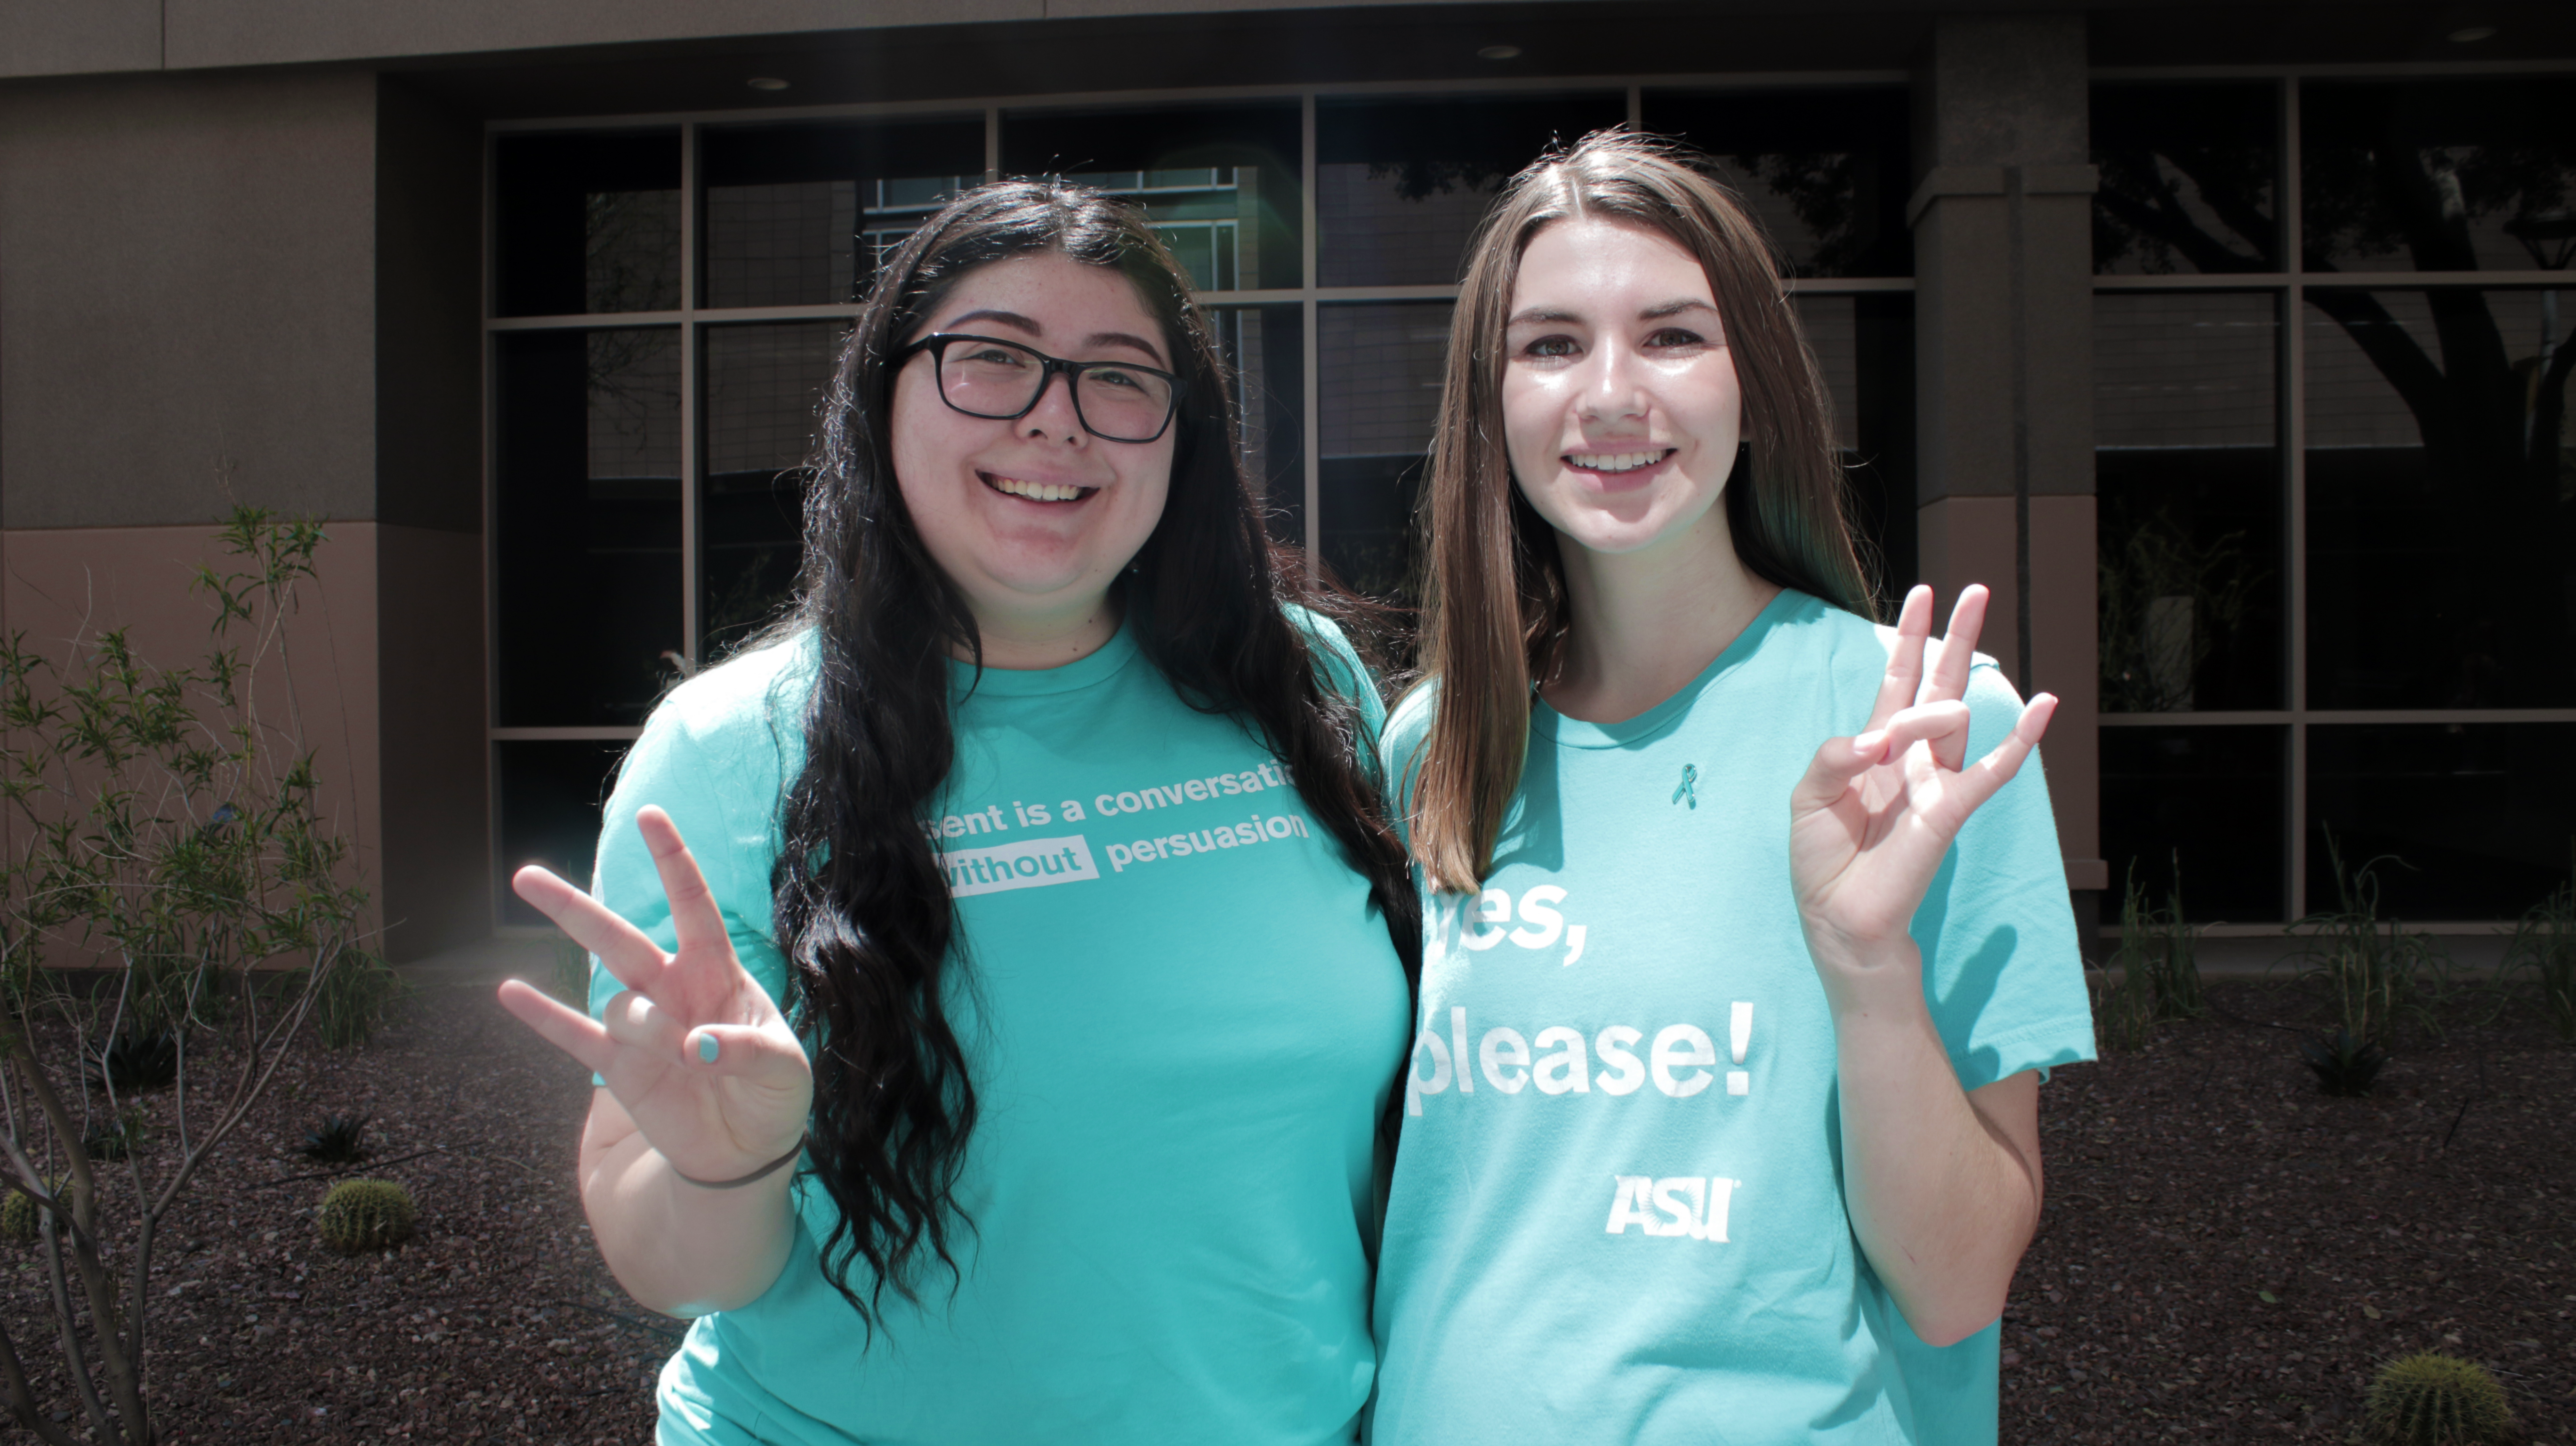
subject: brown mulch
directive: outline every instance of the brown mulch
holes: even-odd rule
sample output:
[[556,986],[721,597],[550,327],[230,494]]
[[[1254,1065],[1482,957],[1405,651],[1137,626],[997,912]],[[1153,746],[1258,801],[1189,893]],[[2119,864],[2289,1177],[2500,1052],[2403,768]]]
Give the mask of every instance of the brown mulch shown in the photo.
[[[2279,1024],[2313,1024],[2312,1007],[2295,988],[2221,983],[2211,1018],[2165,1028],[2149,1050],[2060,1071],[2044,1095],[2049,1205],[2006,1316],[2002,1436],[2007,1443],[2346,1441],[2369,1370],[2394,1353],[2440,1348],[2485,1362],[2505,1384],[2533,1441],[2576,1441],[2576,1054],[2521,1011],[2439,1041],[2409,1038],[2369,1100],[2321,1096]],[[571,1174],[588,1079],[498,1010],[485,987],[428,989],[369,1048],[335,1053],[304,1047],[263,1106],[174,1211],[153,1264],[151,1382],[170,1439],[182,1442],[649,1442],[652,1378],[678,1327],[624,1299],[590,1247]],[[349,1259],[319,1246],[310,1214],[328,1183],[290,1149],[327,1113],[369,1112],[377,1174],[408,1186],[421,1207],[421,1235],[399,1252]],[[63,1408],[33,1251],[0,1246],[0,1318]]]
[[2435,1349],[2482,1362],[2498,1377],[2533,1442],[2576,1441],[2576,1053],[2521,1007],[2482,1027],[2466,1022],[2495,1008],[2486,989],[2468,990],[2443,1038],[2407,1033],[2371,1098],[2325,1097],[2281,1024],[2312,1027],[2321,1015],[2296,985],[2216,984],[2210,1017],[2164,1028],[2149,1049],[2059,1071],[2042,1096],[2047,1202],[2039,1236],[2022,1264],[2005,1321],[2001,1439],[2009,1443],[2345,1441],[2354,1433],[2369,1374],[2390,1356]]
[[[242,1129],[212,1159],[165,1221],[153,1253],[147,1372],[165,1442],[459,1442],[640,1443],[652,1439],[652,1382],[681,1325],[637,1307],[618,1290],[592,1248],[573,1182],[578,1133],[590,1093],[587,1075],[500,1010],[487,987],[440,985],[418,994],[368,1047],[334,1052],[303,1043]],[[342,1258],[320,1245],[311,1214],[332,1181],[288,1178],[325,1170],[292,1152],[327,1114],[370,1114],[366,1137],[376,1162],[345,1173],[399,1181],[419,1206],[419,1233],[409,1245],[384,1254]],[[44,1368],[39,1393],[51,1412],[71,1407],[42,1307],[45,1289],[33,1248],[0,1245],[1,1315],[23,1358]],[[145,1098],[159,1136],[168,1136],[168,1091]],[[205,1079],[192,1059],[192,1112],[206,1108]],[[0,1441],[34,1439],[15,1424],[0,1424]]]

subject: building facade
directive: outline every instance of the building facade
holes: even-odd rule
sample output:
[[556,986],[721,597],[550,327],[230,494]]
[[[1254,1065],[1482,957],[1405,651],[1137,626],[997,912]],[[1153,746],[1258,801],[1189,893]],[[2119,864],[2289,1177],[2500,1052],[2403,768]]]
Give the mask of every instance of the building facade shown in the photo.
[[2223,931],[2266,932],[2338,901],[2338,871],[2374,858],[2385,905],[2443,928],[2492,929],[2568,881],[2576,837],[2576,456],[2558,278],[2576,252],[2576,18],[2557,5],[2056,4],[1960,13],[1906,0],[1229,7],[1100,0],[417,7],[138,0],[73,7],[0,2],[0,626],[53,645],[112,621],[172,650],[200,635],[183,583],[233,500],[324,518],[331,530],[297,684],[401,959],[532,921],[500,882],[521,861],[584,873],[604,783],[658,693],[774,617],[796,568],[800,463],[835,348],[879,259],[950,192],[990,176],[1065,174],[1137,199],[1196,278],[1241,382],[1245,456],[1284,531],[1356,587],[1400,598],[1462,244],[1498,184],[1552,142],[1623,122],[1707,149],[1772,234],[1836,404],[1839,437],[1885,587],[1992,585],[1987,646],[2018,684],[2065,699],[2045,750],[2071,889],[2084,918],[2113,915],[2129,878]]

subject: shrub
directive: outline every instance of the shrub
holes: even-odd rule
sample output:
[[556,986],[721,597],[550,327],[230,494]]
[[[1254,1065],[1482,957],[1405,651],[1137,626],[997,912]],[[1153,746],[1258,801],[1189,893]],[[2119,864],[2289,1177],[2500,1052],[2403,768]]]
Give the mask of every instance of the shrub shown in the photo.
[[2330,1096],[2361,1097],[2369,1094],[2389,1057],[2378,1045],[2358,1038],[2339,1028],[2331,1036],[2320,1034],[2300,1037],[2299,1046],[2305,1062],[2318,1077],[2322,1091]]
[[2528,970],[2536,980],[2542,1012],[2562,1039],[2576,1043],[2576,885],[2562,886],[2520,919],[2505,952],[2500,979]]
[[2302,940],[2304,960],[2301,978],[2323,988],[2337,1028],[2358,1040],[2385,1047],[2401,1019],[2432,1027],[2436,1024],[2426,1007],[2428,992],[2439,987],[2448,972],[2448,958],[2424,935],[2405,932],[2398,921],[2381,919],[2376,868],[2381,862],[2403,862],[2384,855],[2347,872],[2331,829],[2326,836],[2339,901],[2335,910],[2311,915],[2291,926],[2291,933]]
[[582,946],[567,939],[560,939],[555,942],[548,992],[571,1008],[587,1011],[590,996],[591,978],[590,956]]
[[116,1033],[95,1051],[86,1066],[92,1087],[117,1095],[167,1087],[177,1080],[182,1041],[175,1029],[148,1031],[130,1029]]
[[2117,1050],[2143,1049],[2158,1022],[2196,1018],[2206,1007],[2196,960],[2194,931],[2185,920],[2179,889],[2179,862],[2176,858],[2174,884],[2162,906],[2151,905],[2131,866],[2123,901],[2120,941],[2108,965],[2120,972],[2117,985],[2106,985],[2096,1007],[2097,1024],[2106,1043]]
[[417,1211],[406,1189],[390,1180],[354,1179],[337,1182],[326,1194],[315,1215],[317,1229],[326,1246],[343,1254],[390,1248],[408,1240],[414,1232]]
[[363,1142],[364,1131],[370,1117],[363,1114],[346,1118],[332,1114],[318,1127],[307,1131],[305,1143],[299,1152],[309,1159],[326,1164],[354,1164],[364,1159],[369,1152]]
[[2427,1351],[2390,1361],[2378,1371],[2365,1401],[2363,1439],[2378,1446],[2487,1446],[2512,1440],[2513,1420],[2504,1392],[2490,1374],[2475,1362]]
[[411,990],[400,974],[373,950],[354,950],[323,979],[313,1009],[318,1036],[326,1048],[338,1049],[364,1045],[384,1023],[390,1012]]
[[[315,578],[321,527],[238,507],[221,535],[230,556],[197,568],[193,584],[212,614],[208,650],[187,667],[164,667],[141,655],[123,630],[85,631],[52,654],[20,631],[0,640],[0,1006],[0,1049],[12,1085],[0,1121],[12,1147],[0,1160],[0,1188],[53,1195],[77,1227],[42,1237],[49,1289],[30,1302],[57,1357],[46,1370],[13,1353],[0,1379],[0,1411],[49,1440],[139,1446],[164,1438],[162,1400],[145,1390],[155,1295],[145,1290],[158,1232],[210,1155],[243,1125],[324,998],[344,967],[360,957],[367,902],[341,821],[324,808],[317,754],[298,709],[286,628],[300,585]],[[172,1085],[167,1149],[137,1150],[132,1127],[102,1132],[79,1092],[85,1077],[105,1093],[106,1120],[125,1121],[134,1091]],[[197,1029],[221,1032],[220,1076],[191,1046]],[[134,1208],[101,1215],[109,1172]],[[28,1160],[59,1162],[60,1187],[41,1184]],[[106,988],[67,988],[70,970]]]

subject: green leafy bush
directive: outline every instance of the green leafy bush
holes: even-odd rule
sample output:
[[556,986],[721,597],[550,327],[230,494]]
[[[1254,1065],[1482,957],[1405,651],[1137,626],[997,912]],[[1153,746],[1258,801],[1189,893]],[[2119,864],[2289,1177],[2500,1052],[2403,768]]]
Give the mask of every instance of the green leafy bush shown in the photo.
[[2398,920],[2381,918],[2376,867],[2383,862],[2403,862],[2384,855],[2348,872],[2330,828],[2326,836],[2339,901],[2335,910],[2311,915],[2290,927],[2304,948],[2302,978],[2322,989],[2335,1026],[2355,1039],[2386,1048],[2401,1020],[2436,1029],[2438,1025],[2427,1006],[2448,977],[2449,960],[2425,935],[2405,931]]
[[2157,1023],[2198,1017],[2206,1007],[2195,951],[2196,935],[2185,919],[2180,893],[2178,857],[2175,861],[2175,883],[2161,906],[2151,904],[2136,878],[2133,864],[2125,889],[2119,943],[2107,967],[2118,972],[2118,982],[2106,984],[2096,1005],[2097,1026],[2105,1043],[2114,1049],[2133,1050],[2146,1046]]
[[347,1117],[330,1114],[320,1126],[307,1131],[305,1144],[300,1147],[300,1154],[320,1164],[354,1164],[364,1159],[369,1152],[364,1143],[364,1132],[370,1117],[366,1115]]
[[2507,978],[2528,971],[2536,984],[2542,1012],[2562,1039],[2576,1043],[2576,885],[2562,886],[2519,920],[2503,959],[2500,977]]
[[416,1225],[416,1209],[407,1191],[395,1182],[371,1179],[352,1179],[339,1182],[328,1191],[315,1214],[317,1231],[327,1247],[344,1254],[391,1248],[411,1239]]
[[2391,1360],[2377,1372],[2366,1399],[2362,1439],[2374,1446],[2498,1446],[2513,1439],[2513,1417],[2502,1388],[2484,1368],[2473,1362],[2439,1353],[2425,1352]]
[[2359,1038],[2339,1028],[2331,1035],[2317,1034],[2300,1037],[2299,1046],[2307,1066],[2317,1075],[2323,1093],[2339,1097],[2363,1097],[2372,1092],[2376,1079],[2388,1061],[2387,1053],[2374,1043]]
[[[67,1423],[50,1438],[138,1446],[161,1438],[161,1404],[144,1389],[155,1295],[145,1290],[159,1231],[210,1155],[245,1122],[308,1022],[366,986],[339,978],[363,950],[367,903],[341,817],[327,807],[306,717],[300,714],[287,628],[324,536],[321,527],[239,507],[220,535],[226,558],[196,569],[193,585],[212,613],[207,651],[188,666],[164,667],[141,655],[123,630],[85,631],[55,651],[17,632],[0,641],[0,969],[0,1054],[12,1085],[0,1122],[14,1148],[0,1155],[0,1184],[25,1211],[29,1189],[55,1197],[74,1227],[42,1237],[45,1272],[56,1285],[32,1302],[58,1355],[48,1368],[0,1372],[0,1406],[19,1423]],[[142,1151],[131,1096],[169,1084],[166,1147]],[[110,1169],[132,1210],[101,1212]],[[39,1183],[29,1160],[59,1162],[60,1184]],[[80,1098],[84,1080],[105,1093],[104,1117]],[[219,1033],[221,1054],[192,1048],[196,1031]],[[223,1058],[220,1076],[200,1061]]]

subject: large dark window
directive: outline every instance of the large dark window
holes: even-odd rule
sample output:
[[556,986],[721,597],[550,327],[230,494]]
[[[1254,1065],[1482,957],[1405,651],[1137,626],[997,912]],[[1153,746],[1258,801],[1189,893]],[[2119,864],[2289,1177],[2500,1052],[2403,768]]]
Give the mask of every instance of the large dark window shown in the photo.
[[2276,198],[2279,146],[2278,85],[2271,82],[2097,85],[2091,97],[2091,147],[2101,178],[2094,205],[2095,271],[2106,274],[2270,272],[2280,268],[2279,218]]
[[665,128],[605,135],[519,135],[500,138],[494,154],[496,223],[495,298],[501,316],[562,315],[672,310],[681,304],[681,156],[679,131]]
[[1300,112],[1294,103],[1108,111],[1007,113],[1000,132],[1004,175],[1058,175],[1130,198],[1146,208],[1166,241],[1203,291],[1293,288],[1302,284]]
[[2431,723],[2315,726],[2309,730],[2310,813],[2307,887],[2311,910],[2335,907],[2338,897],[2331,871],[2336,854],[2348,871],[2373,861],[2383,911],[2410,920],[2489,920],[2515,917],[2566,881],[2576,843],[2576,723]]
[[[1343,95],[1118,106],[997,105],[960,116],[757,118],[502,136],[495,140],[492,352],[494,743],[503,870],[533,858],[580,876],[613,763],[671,685],[723,659],[785,615],[802,562],[801,521],[824,393],[871,281],[890,253],[948,198],[987,176],[1059,176],[1138,204],[1186,272],[1235,392],[1243,470],[1265,503],[1271,531],[1365,594],[1408,602],[1417,584],[1416,505],[1445,375],[1450,311],[1466,243],[1502,184],[1550,147],[1627,119],[1637,94],[1616,84],[1569,92],[1431,96]],[[1840,454],[1885,587],[1901,590],[1913,574],[1913,329],[1905,229],[1906,146],[1900,89],[1843,87],[1746,95],[1685,88],[1642,92],[1650,122],[1691,132],[1782,247],[1799,313],[1832,393]],[[500,890],[507,917],[531,920]]]
[[680,333],[676,328],[513,332],[498,337],[498,411],[494,485],[497,718],[502,726],[639,725],[687,646],[681,607]]
[[1558,142],[1570,143],[1593,130],[1618,124],[1625,118],[1625,98],[1614,92],[1562,96],[1383,101],[1319,101],[1317,109],[1318,266],[1323,286],[1446,285],[1457,281],[1468,239],[1503,183]]
[[2159,906],[2178,885],[2188,919],[2196,923],[2277,922],[2286,918],[2289,892],[2286,839],[2289,768],[2287,726],[2159,726],[2106,728],[2101,737],[2102,842],[2115,901],[2133,879]]
[[980,118],[888,124],[817,123],[708,128],[700,152],[705,177],[703,306],[717,308],[855,303],[881,258],[959,189],[980,182],[984,163],[984,126]]
[[1790,273],[1804,277],[1901,277],[1912,273],[1911,238],[1903,209],[1912,188],[1907,94],[1899,88],[1881,87],[1814,91],[1646,91],[1641,101],[1644,129],[1680,138],[1717,156],[1722,174],[1777,245]]
[[2576,706],[2576,476],[2566,409],[2568,365],[2576,360],[2557,317],[2560,292],[2493,292],[2461,287],[2419,291],[2307,291],[2310,700],[2321,708],[2483,708]]
[[2301,84],[2303,249],[2309,271],[2460,271],[2563,270],[2576,234],[2569,215],[2576,202],[2576,78],[2490,77],[2435,82],[2379,83],[2312,81]]

